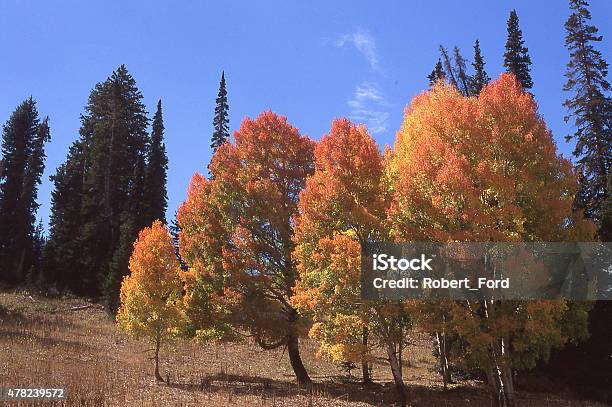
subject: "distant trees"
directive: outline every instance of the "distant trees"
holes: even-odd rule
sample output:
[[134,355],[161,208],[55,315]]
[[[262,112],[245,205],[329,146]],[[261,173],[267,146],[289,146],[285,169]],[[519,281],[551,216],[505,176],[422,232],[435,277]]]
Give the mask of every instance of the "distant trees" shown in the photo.
[[184,329],[185,319],[182,303],[182,293],[183,285],[180,266],[175,256],[173,243],[168,229],[159,221],[155,221],[151,226],[143,229],[134,245],[134,249],[129,262],[130,275],[124,277],[121,285],[120,296],[120,307],[116,317],[118,326],[132,336],[137,337],[144,337],[153,341],[154,345],[154,375],[157,380],[163,380],[159,370],[159,354],[161,345],[166,338],[178,335]]
[[474,69],[474,73],[468,72],[467,66],[468,62],[462,55],[458,47],[454,46],[452,58],[444,46],[439,47],[441,57],[436,64],[435,68],[428,77],[430,88],[436,83],[441,80],[445,81],[453,86],[465,96],[474,96],[479,94],[481,90],[490,80],[484,68],[485,64],[484,59],[481,53],[480,44],[477,39],[474,45],[474,60],[471,64]]
[[214,131],[211,140],[211,147],[214,153],[218,147],[224,144],[229,138],[229,106],[227,96],[226,83],[224,74],[224,70],[222,72],[216,104],[213,121],[213,125]]
[[40,249],[35,225],[38,206],[36,199],[46,156],[44,151],[45,143],[50,140],[48,117],[40,121],[35,101],[30,97],[19,105],[3,127],[2,140],[2,158],[0,162],[0,280],[11,283],[21,283],[33,267],[38,267],[40,260],[36,256]]
[[524,89],[528,90],[533,87],[533,83],[530,72],[531,59],[529,55],[528,48],[524,45],[524,41],[521,30],[519,26],[519,19],[516,10],[512,10],[507,23],[507,38],[505,46],[504,59],[504,65],[506,72],[514,74],[517,79]]

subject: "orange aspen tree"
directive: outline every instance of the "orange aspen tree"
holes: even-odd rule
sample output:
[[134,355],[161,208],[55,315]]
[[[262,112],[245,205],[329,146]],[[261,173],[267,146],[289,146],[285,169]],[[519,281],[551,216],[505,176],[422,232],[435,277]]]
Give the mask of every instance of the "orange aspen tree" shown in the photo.
[[213,319],[222,314],[222,330],[230,326],[235,334],[247,332],[264,350],[286,346],[292,368],[299,383],[309,383],[310,379],[299,353],[299,337],[304,328],[296,309],[289,300],[297,278],[293,241],[294,217],[297,212],[299,195],[307,176],[314,172],[313,159],[314,142],[301,134],[282,117],[269,111],[261,114],[254,120],[246,118],[234,135],[234,143],[227,142],[217,148],[210,165],[211,180],[207,181],[197,176],[193,179],[188,200],[179,212],[181,254],[185,253],[186,261],[192,270],[187,285],[188,312],[193,320],[200,311],[204,315],[196,325],[201,325],[213,309]]
[[188,267],[185,276],[185,290],[184,301],[189,323],[188,334],[200,341],[214,340],[225,341],[236,339],[231,324],[231,310],[236,304],[237,297],[233,291],[225,286],[226,281],[222,260],[222,250],[228,238],[228,229],[224,226],[214,194],[214,180],[208,180],[197,172],[192,178],[187,194],[187,198],[177,211],[177,220],[180,227],[179,240],[179,250],[181,257]]
[[406,403],[406,389],[402,379],[401,350],[409,320],[403,303],[363,301],[360,297],[360,275],[361,245],[367,242],[385,240],[384,220],[387,203],[383,177],[383,156],[364,126],[356,126],[345,118],[333,121],[330,132],[322,138],[315,150],[315,174],[309,178],[300,196],[299,214],[295,236],[296,247],[295,256],[298,261],[299,279],[291,302],[303,313],[311,317],[314,322],[309,334],[321,343],[319,354],[337,361],[362,362],[364,379],[369,379],[368,365],[371,349],[374,345],[382,346],[386,351],[401,403]]
[[[403,123],[398,133],[393,156],[388,169],[393,179],[393,200],[389,213],[391,232],[396,241],[439,241],[507,242],[592,240],[594,233],[594,226],[571,208],[577,189],[577,179],[569,161],[557,155],[551,132],[547,128],[531,95],[523,91],[513,75],[503,74],[499,79],[485,86],[478,97],[464,97],[451,87],[439,84],[432,90],[417,96],[407,109]],[[446,322],[446,329],[452,329],[468,346],[466,357],[486,374],[495,402],[501,406],[515,405],[513,370],[532,368],[538,359],[547,358],[552,347],[562,346],[568,339],[585,336],[587,311],[580,307],[570,307],[566,301],[453,301],[445,311],[452,319]],[[572,332],[563,323],[572,319]]]
[[120,292],[120,306],[116,319],[119,327],[130,335],[138,338],[143,337],[151,339],[155,345],[153,358],[155,363],[154,374],[157,380],[162,380],[159,370],[159,354],[162,341],[169,337],[176,336],[182,329],[185,319],[182,304],[182,292],[183,286],[180,266],[176,257],[171,237],[167,228],[159,221],[155,221],[152,226],[143,229],[134,245],[134,249],[130,259],[129,266],[130,274],[123,279]]

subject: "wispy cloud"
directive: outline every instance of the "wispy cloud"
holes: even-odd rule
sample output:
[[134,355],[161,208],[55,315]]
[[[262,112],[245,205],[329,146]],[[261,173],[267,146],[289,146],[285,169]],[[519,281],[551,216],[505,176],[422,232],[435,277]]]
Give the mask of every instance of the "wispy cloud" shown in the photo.
[[338,37],[334,43],[335,46],[341,48],[347,46],[354,46],[365,58],[370,66],[374,70],[378,70],[379,66],[379,58],[377,52],[375,39],[368,31],[361,29],[357,29],[355,32],[347,34],[343,34]]
[[370,132],[373,134],[383,133],[387,130],[388,126],[389,113],[384,110],[389,104],[381,92],[376,84],[369,82],[364,82],[356,86],[352,98],[347,103],[351,110],[349,116],[350,119],[365,124]]

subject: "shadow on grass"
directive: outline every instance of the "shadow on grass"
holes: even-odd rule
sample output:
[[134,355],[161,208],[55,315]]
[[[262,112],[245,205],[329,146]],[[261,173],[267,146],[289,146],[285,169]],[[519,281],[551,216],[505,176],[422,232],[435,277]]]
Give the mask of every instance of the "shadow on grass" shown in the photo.
[[[301,386],[294,382],[276,380],[253,376],[241,375],[217,374],[194,378],[189,382],[181,381],[159,384],[186,391],[195,391],[213,394],[217,393],[237,397],[255,397],[267,400],[291,399],[297,397],[302,397],[306,400],[313,399],[323,399],[327,402],[339,401],[352,402],[359,402],[375,406],[385,406],[392,405],[396,402],[397,398],[393,383],[377,383],[365,386],[357,382],[315,382],[310,385]],[[411,406],[490,406],[490,396],[482,389],[477,389],[466,387],[459,387],[445,391],[441,388],[411,384],[407,383],[409,401]]]

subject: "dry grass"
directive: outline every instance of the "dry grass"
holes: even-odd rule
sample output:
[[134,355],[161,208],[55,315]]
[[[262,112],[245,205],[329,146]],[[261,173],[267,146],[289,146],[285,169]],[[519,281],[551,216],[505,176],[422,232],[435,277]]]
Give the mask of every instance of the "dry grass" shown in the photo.
[[[153,378],[147,343],[134,340],[117,330],[112,320],[95,304],[86,309],[69,310],[87,303],[79,299],[62,300],[33,297],[26,293],[1,291],[0,296],[0,386],[41,387],[66,387],[68,395],[66,402],[54,405],[103,406],[378,406],[392,405],[394,396],[389,370],[382,358],[374,366],[375,385],[365,388],[358,383],[359,376],[351,380],[345,377],[337,365],[315,358],[316,344],[304,340],[301,349],[305,364],[315,383],[311,388],[299,388],[295,383],[286,353],[282,349],[264,352],[251,343],[216,345],[200,345],[181,339],[163,349],[161,370],[170,383],[158,384]],[[485,387],[479,382],[460,382],[444,393],[438,376],[434,373],[429,338],[417,335],[414,345],[407,350],[405,374],[411,406],[491,406]],[[595,406],[599,404],[565,399],[558,394],[521,394],[519,406]],[[12,403],[19,406],[27,403]]]

